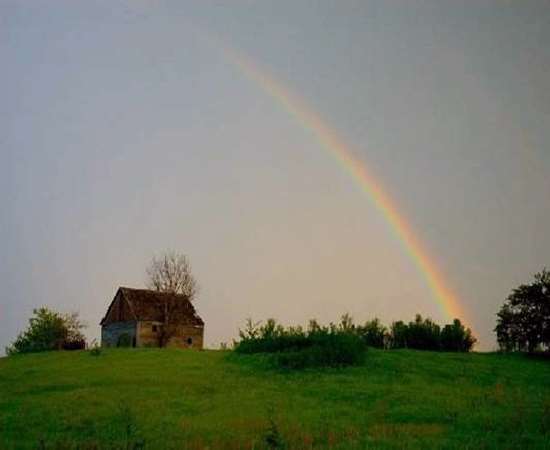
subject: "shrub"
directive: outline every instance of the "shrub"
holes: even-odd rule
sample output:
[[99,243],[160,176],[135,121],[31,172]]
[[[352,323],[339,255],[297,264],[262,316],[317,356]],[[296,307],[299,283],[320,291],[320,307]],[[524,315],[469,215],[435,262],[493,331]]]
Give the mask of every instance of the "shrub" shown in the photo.
[[244,330],[239,330],[240,341],[234,343],[234,348],[237,353],[249,354],[258,353],[272,354],[272,360],[280,367],[290,369],[327,366],[333,367],[362,364],[367,346],[379,348],[409,348],[421,350],[466,352],[471,350],[476,341],[470,329],[465,328],[458,318],[451,324],[444,325],[443,329],[429,318],[423,319],[421,315],[416,315],[415,320],[406,324],[402,321],[394,322],[389,330],[377,319],[367,321],[363,326],[354,324],[351,316],[345,314],[337,325],[322,326],[315,320],[311,320],[306,330],[301,327],[284,327],[271,318],[263,325],[248,318]]
[[285,448],[285,443],[281,434],[278,426],[274,418],[274,411],[273,407],[268,407],[268,426],[263,437],[263,439],[268,449],[281,449]]
[[387,334],[387,328],[383,325],[381,323],[378,318],[366,322],[364,326],[357,326],[357,333],[362,339],[367,346],[378,348],[384,348],[386,340]]
[[8,355],[20,353],[39,352],[43,351],[81,348],[85,348],[85,340],[81,330],[85,325],[80,322],[76,313],[70,314],[62,314],[44,307],[33,310],[34,316],[29,319],[29,326],[24,332],[20,333],[16,340],[6,350]]
[[471,350],[477,340],[472,334],[471,330],[464,327],[459,319],[455,319],[452,325],[446,324],[441,332],[440,339],[441,349],[447,351],[467,352]]
[[391,348],[409,348],[421,350],[470,352],[477,341],[469,328],[465,328],[459,319],[454,319],[453,323],[445,325],[442,329],[429,318],[424,319],[418,314],[413,321],[406,325],[403,321],[394,322],[391,327],[389,338]]
[[82,340],[68,341],[64,342],[62,346],[63,350],[82,350],[86,348],[86,343],[84,339],[80,339]]
[[244,331],[239,332],[241,339],[235,346],[235,352],[244,354],[261,353],[273,354],[272,360],[278,367],[288,369],[301,369],[309,367],[337,367],[362,363],[366,349],[365,342],[355,333],[350,316],[344,316],[342,323],[338,326],[332,324],[328,327],[321,327],[315,321],[311,321],[308,330],[304,331],[302,327],[291,327],[285,328],[270,319],[262,326],[255,324],[249,319]]
[[407,346],[410,348],[422,350],[440,350],[440,327],[429,318],[423,319],[421,315],[417,314],[414,322],[409,322],[407,333]]
[[317,367],[340,367],[363,364],[366,347],[360,338],[357,335],[342,333],[330,334],[316,336],[310,346],[297,350],[284,351],[276,353],[275,360],[277,366],[286,369],[301,369]]
[[402,321],[392,322],[390,333],[390,348],[407,348],[407,342],[408,326]]

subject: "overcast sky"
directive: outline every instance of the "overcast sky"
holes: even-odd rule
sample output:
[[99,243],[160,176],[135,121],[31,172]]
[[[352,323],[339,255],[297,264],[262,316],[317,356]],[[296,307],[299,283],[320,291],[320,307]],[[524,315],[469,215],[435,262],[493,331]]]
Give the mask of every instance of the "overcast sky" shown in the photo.
[[358,322],[378,316],[385,322],[412,319],[416,311],[441,322],[445,319],[423,277],[378,210],[302,125],[225,57],[219,41],[244,53],[297,93],[354,147],[357,156],[381,180],[469,314],[483,351],[495,348],[495,314],[510,290],[550,263],[550,1],[323,1],[217,2],[12,1],[0,0],[0,349],[7,345],[26,324],[33,308],[45,305],[64,311],[78,311],[88,324],[88,338],[99,337],[99,323],[118,286],[144,287],[145,268],[153,255],[169,248],[188,254],[201,289],[196,305],[206,324],[206,340],[211,347],[232,339],[248,316],[261,320],[272,316],[290,324],[306,323],[313,316],[326,323],[349,311]]

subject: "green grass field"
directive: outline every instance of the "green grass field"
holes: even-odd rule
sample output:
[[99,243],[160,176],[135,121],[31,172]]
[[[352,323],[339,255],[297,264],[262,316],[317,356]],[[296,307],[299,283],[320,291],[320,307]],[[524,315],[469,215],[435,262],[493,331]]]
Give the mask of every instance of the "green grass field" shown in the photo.
[[226,352],[143,349],[106,350],[95,358],[87,352],[61,352],[27,355],[0,359],[0,449],[87,448],[134,448],[132,442],[144,443],[146,449],[173,449],[225,448],[238,449],[269,448],[268,437],[279,433],[284,448],[354,448],[411,449],[438,448],[463,449],[550,448],[550,360],[532,359],[520,355],[435,353],[412,351],[369,351],[364,367],[284,373],[268,369],[259,357],[243,357]]

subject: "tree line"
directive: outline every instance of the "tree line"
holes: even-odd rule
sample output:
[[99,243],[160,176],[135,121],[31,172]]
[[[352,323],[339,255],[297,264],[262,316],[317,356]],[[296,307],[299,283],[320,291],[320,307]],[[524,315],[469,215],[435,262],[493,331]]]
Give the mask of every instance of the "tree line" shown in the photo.
[[[431,320],[418,315],[411,322],[395,321],[388,328],[376,318],[363,324],[355,324],[350,316],[345,314],[339,324],[330,324],[325,328],[313,320],[305,330],[299,327],[285,327],[268,320],[263,327],[258,325],[258,332],[262,333],[273,327],[272,333],[276,336],[308,335],[312,330],[328,334],[346,333],[356,336],[367,346],[390,349],[405,348],[424,350],[465,352],[471,351],[477,341],[470,329],[465,327],[458,318],[442,327]],[[550,351],[550,271],[544,270],[534,275],[534,281],[515,288],[497,313],[497,324],[495,330],[501,351]],[[83,330],[85,326],[79,319],[77,313],[65,314],[44,307],[34,310],[28,326],[6,350],[8,354],[67,349],[80,349],[86,346]],[[192,302],[198,293],[198,285],[194,276],[187,256],[177,252],[169,251],[157,258],[153,258],[146,271],[148,279],[147,286],[153,290],[183,294]],[[163,308],[160,345],[168,341],[175,327],[173,311],[177,309],[177,296],[166,296],[166,303]],[[246,339],[241,336],[241,343],[252,337],[245,332]]]
[[378,318],[368,321],[363,324],[355,324],[353,318],[348,314],[344,314],[339,323],[331,323],[326,326],[321,325],[315,320],[310,320],[307,327],[297,326],[284,327],[273,319],[268,319],[263,326],[261,322],[255,323],[250,319],[247,320],[245,328],[239,331],[240,341],[234,343],[235,348],[241,352],[248,352],[274,351],[280,346],[302,345],[311,336],[316,336],[320,334],[346,334],[356,336],[365,346],[384,349],[394,349],[407,348],[421,350],[467,352],[472,349],[477,340],[473,335],[471,330],[463,325],[459,319],[455,319],[452,324],[447,324],[442,327],[430,319],[417,314],[414,320],[407,323],[400,321],[393,322],[390,327],[384,326]]

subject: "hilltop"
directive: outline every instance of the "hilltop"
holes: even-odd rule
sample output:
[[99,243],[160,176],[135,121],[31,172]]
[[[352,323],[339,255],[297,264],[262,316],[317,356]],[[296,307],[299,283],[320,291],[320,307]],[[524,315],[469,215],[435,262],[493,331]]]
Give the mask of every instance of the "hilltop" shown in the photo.
[[144,349],[111,349],[96,357],[85,351],[33,354],[0,359],[0,449],[69,448],[107,448],[135,443],[144,444],[146,449],[266,448],[268,442],[288,448],[472,448],[550,448],[550,361],[530,358],[521,355],[436,353],[405,350],[384,351],[369,350],[364,367],[296,372],[279,372],[268,369],[258,356],[237,356],[229,352]]

